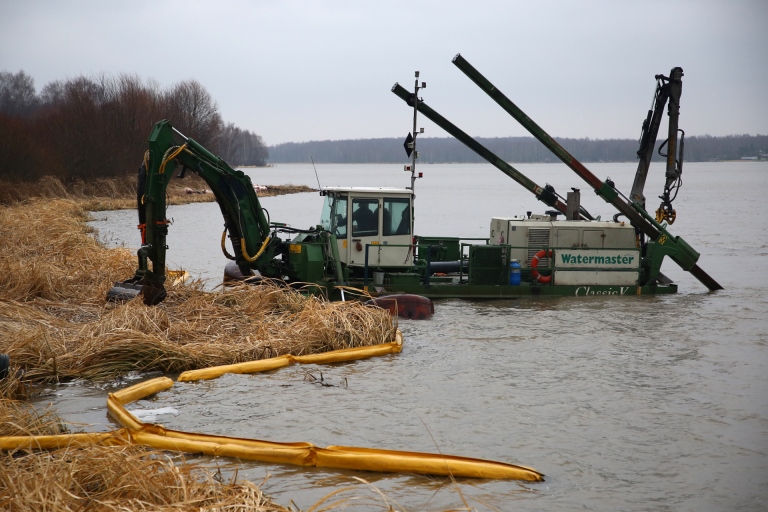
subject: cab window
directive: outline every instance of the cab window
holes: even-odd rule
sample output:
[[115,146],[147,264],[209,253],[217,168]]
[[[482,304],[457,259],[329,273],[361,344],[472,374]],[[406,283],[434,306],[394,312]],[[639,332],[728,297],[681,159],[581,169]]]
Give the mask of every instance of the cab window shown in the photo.
[[323,228],[335,234],[337,237],[346,238],[347,230],[347,201],[346,197],[336,197],[328,194],[323,205],[320,222]]
[[379,206],[378,199],[374,198],[354,198],[352,201],[352,237],[377,236],[379,227]]
[[405,198],[384,198],[383,229],[384,236],[397,235],[405,235],[410,234],[411,219],[410,212],[411,212],[409,199]]
[[338,197],[334,199],[333,208],[333,214],[331,220],[331,232],[340,238],[346,238],[347,234],[347,197]]

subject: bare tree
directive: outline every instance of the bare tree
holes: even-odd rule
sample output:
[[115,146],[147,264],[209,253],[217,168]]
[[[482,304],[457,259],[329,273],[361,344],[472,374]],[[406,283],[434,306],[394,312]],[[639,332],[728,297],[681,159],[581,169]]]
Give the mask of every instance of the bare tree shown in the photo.
[[21,70],[16,75],[6,71],[0,72],[0,112],[4,113],[11,116],[27,117],[35,112],[39,104],[39,100],[37,96],[34,84],[34,79]]
[[43,107],[53,107],[62,103],[63,103],[65,94],[65,83],[60,80],[56,80],[45,85],[41,91],[40,96],[40,100]]
[[179,82],[164,95],[163,109],[166,114],[165,118],[181,131],[207,147],[211,151],[218,152],[221,134],[224,126],[217,105],[208,92],[200,83],[194,80]]
[[228,123],[223,130],[221,140],[221,153],[226,161],[233,165],[252,165],[261,166],[265,165],[268,158],[268,150],[260,136],[247,130],[240,129],[232,123]]
[[46,175],[53,175],[67,181],[134,173],[147,147],[147,140],[154,124],[159,120],[168,119],[181,131],[217,153],[226,148],[226,158],[238,165],[264,165],[267,157],[267,148],[257,134],[237,128],[232,124],[225,126],[211,96],[199,82],[193,80],[181,82],[164,91],[153,81],[144,82],[136,75],[123,74],[115,78],[103,74],[91,77],[81,76],[49,83],[36,95],[32,78],[21,71],[16,74],[0,72],[0,177],[15,180],[30,180]]

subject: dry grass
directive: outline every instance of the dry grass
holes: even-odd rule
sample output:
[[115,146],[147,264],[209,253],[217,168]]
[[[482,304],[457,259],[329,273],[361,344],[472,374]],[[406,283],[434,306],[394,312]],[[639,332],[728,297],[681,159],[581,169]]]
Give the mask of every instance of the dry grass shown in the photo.
[[14,366],[23,371],[24,382],[52,382],[76,378],[113,379],[131,372],[160,371],[170,373],[291,353],[297,355],[393,341],[397,323],[383,310],[365,307],[358,303],[331,303],[275,286],[243,286],[213,293],[203,291],[200,283],[169,287],[169,297],[158,307],[147,307],[138,299],[119,305],[105,303],[106,292],[115,282],[134,275],[136,258],[127,249],[106,249],[94,239],[85,223],[88,217],[82,201],[57,199],[48,201],[34,200],[0,209],[0,291],[0,353],[8,353]]
[[0,456],[0,509],[20,512],[45,510],[54,511],[184,511],[198,510],[270,512],[280,512],[289,510],[268,500],[257,485],[246,481],[220,482],[220,475],[200,465],[182,461],[177,463],[163,453],[136,446],[92,446],[87,448],[68,448],[49,452],[21,453],[5,453]]
[[0,251],[0,299],[24,302],[36,299],[51,301],[70,301],[74,304],[96,304],[98,295],[106,294],[112,282],[133,274],[136,259],[127,249],[106,250],[91,235],[92,230],[84,223],[88,220],[88,214],[81,203],[71,199],[55,199],[51,200],[35,200],[13,206],[0,207],[0,237],[3,241]]
[[[162,371],[168,373],[289,353],[304,354],[391,341],[396,333],[395,320],[385,311],[351,303],[329,303],[275,286],[253,287],[243,286],[215,293],[204,292],[200,283],[170,287],[168,299],[158,307],[147,307],[138,299],[121,305],[105,304],[106,293],[115,281],[130,277],[135,269],[135,256],[125,249],[107,249],[98,243],[85,223],[88,209],[98,203],[112,207],[119,201],[129,201],[121,198],[79,199],[70,197],[66,199],[32,199],[0,207],[0,344],[0,352],[9,354],[12,362],[8,377],[0,381],[0,436],[61,434],[69,430],[50,410],[39,415],[30,405],[9,399],[28,397],[31,384],[77,378],[113,379],[130,372]],[[0,452],[0,510],[109,511],[154,510],[288,511],[266,499],[256,484],[241,481],[221,482],[220,475],[198,464],[175,461],[162,452],[129,445],[62,449],[48,452]],[[313,510],[344,509],[344,501],[330,504],[323,499]]]
[[[202,462],[188,462],[181,457],[145,447],[130,444],[114,446],[91,445],[83,447],[70,447],[48,451],[17,450],[0,452],[0,510],[11,510],[21,512],[46,510],[51,512],[88,511],[198,511],[288,512],[294,510],[277,505],[265,496],[257,484],[237,479],[237,470],[229,482],[225,482],[219,470],[214,471]],[[68,433],[70,429],[50,410],[39,415],[29,404],[0,398],[0,436],[56,435]],[[316,512],[346,509],[350,505],[372,510],[392,511],[388,501],[377,489],[361,479],[356,479],[368,486],[370,496],[365,496],[360,487],[349,487],[331,493],[308,509]],[[121,434],[117,433],[115,440],[119,443]]]
[[[11,354],[10,375],[0,381],[0,436],[63,434],[70,430],[51,410],[39,414],[29,405],[8,398],[27,398],[34,383],[75,378],[116,378],[129,372],[162,371],[167,373],[275,356],[284,353],[303,354],[393,341],[397,322],[384,310],[365,307],[357,303],[329,303],[275,286],[234,288],[217,293],[204,292],[200,283],[170,288],[168,299],[158,307],[150,308],[136,300],[117,306],[103,302],[107,291],[114,282],[134,275],[136,259],[127,249],[106,249],[93,238],[86,224],[89,210],[135,208],[135,179],[129,178],[65,186],[53,178],[28,186],[0,183],[0,250],[0,353]],[[51,452],[0,452],[0,510],[29,511],[185,511],[189,510],[283,512],[290,510],[270,502],[254,483],[237,480],[222,482],[221,475],[201,465],[171,458],[165,453],[133,445],[59,449]],[[369,492],[363,496],[355,486],[332,492],[309,509],[316,512],[361,507],[371,510],[395,511],[390,501],[371,485],[361,480]],[[210,195],[184,193],[181,186],[169,186],[170,204],[213,200]],[[306,187],[272,187],[260,196],[309,191]]]
[[69,432],[68,428],[64,425],[60,418],[48,409],[40,415],[31,405],[24,402],[2,398],[0,398],[0,437],[10,436],[53,435],[64,434]]
[[[11,510],[20,512],[45,510],[52,511],[96,510],[103,511],[171,511],[204,510],[266,512],[282,512],[288,510],[269,501],[255,484],[244,481],[222,482],[220,475],[201,465],[171,458],[162,452],[134,445],[112,446],[93,446],[82,448],[67,448],[46,452],[13,451],[0,453],[0,510]],[[68,429],[54,413],[48,411],[39,416],[28,404],[2,399],[0,403],[0,436],[51,435],[67,433]]]

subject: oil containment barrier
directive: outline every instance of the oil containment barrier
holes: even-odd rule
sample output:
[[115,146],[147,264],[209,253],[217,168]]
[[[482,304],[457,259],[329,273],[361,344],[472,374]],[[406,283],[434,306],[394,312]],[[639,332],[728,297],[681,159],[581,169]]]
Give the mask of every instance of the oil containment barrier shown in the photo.
[[398,329],[395,341],[372,346],[357,347],[326,352],[318,354],[295,356],[290,354],[267,359],[187,371],[182,373],[178,378],[178,382],[184,382],[217,378],[227,373],[243,374],[269,371],[288,366],[295,363],[302,364],[326,364],[358,360],[401,352],[403,342],[401,333]]
[[168,429],[160,425],[142,423],[123,407],[129,402],[128,398],[136,400],[163,390],[168,389],[168,378],[160,377],[110,395],[108,399],[108,410],[111,416],[126,427],[132,442],[159,449],[228,457],[274,463],[307,466],[382,472],[400,472],[491,479],[511,479],[531,481],[543,481],[543,475],[532,468],[479,459],[437,454],[340,446],[321,448],[305,442],[286,443],[184,432]]
[[[90,444],[115,445],[131,443],[149,446],[156,449],[234,458],[280,464],[380,472],[411,473],[445,476],[492,479],[511,479],[535,482],[543,481],[543,474],[531,468],[494,461],[449,455],[343,446],[318,447],[306,442],[286,443],[177,431],[155,424],[141,422],[126,409],[125,405],[169,389],[175,384],[169,377],[158,377],[109,394],[107,401],[108,414],[124,428],[106,433],[91,433],[48,436],[28,436],[0,437],[0,449],[51,449],[84,446]],[[308,356],[280,356],[275,358],[190,372],[185,381],[215,378],[225,373],[248,373],[277,369],[294,363],[305,364],[311,363],[320,364],[358,359],[399,352],[402,348],[402,336],[399,331],[396,341],[383,346],[346,349]]]

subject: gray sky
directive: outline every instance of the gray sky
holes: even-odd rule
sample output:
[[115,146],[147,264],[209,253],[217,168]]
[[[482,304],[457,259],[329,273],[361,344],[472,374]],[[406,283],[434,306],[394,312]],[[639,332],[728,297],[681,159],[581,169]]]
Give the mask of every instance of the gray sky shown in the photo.
[[[455,53],[460,53],[543,128],[555,137],[637,138],[655,87],[654,75],[680,65],[685,73],[681,107],[681,127],[690,135],[768,134],[768,0],[590,0],[504,1],[422,0],[400,1],[329,0],[107,1],[0,0],[0,70],[15,72],[22,69],[33,77],[38,91],[50,81],[84,75],[129,73],[156,80],[163,88],[188,78],[197,80],[215,97],[224,120],[260,134],[268,145],[292,141],[403,137],[411,130],[412,112],[389,90],[396,81],[411,90],[416,69],[428,86],[420,96],[432,107],[473,136],[500,137],[528,134],[450,63]],[[427,136],[448,136],[441,129],[422,118]]]

